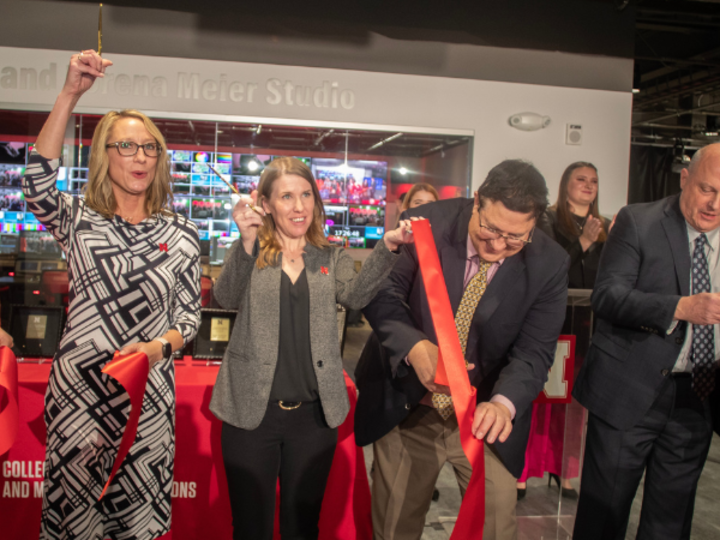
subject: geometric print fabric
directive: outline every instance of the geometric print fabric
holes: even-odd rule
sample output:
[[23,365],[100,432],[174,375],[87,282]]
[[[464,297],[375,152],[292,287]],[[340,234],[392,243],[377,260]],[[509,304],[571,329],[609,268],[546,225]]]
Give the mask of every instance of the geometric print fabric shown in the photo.
[[[467,343],[470,328],[477,306],[487,287],[487,272],[491,264],[481,260],[478,271],[470,281],[464,292],[455,317],[455,323],[463,355],[466,353]],[[432,398],[432,404],[445,421],[454,413],[454,407],[451,396],[438,393],[433,393]]]
[[112,468],[131,406],[126,391],[101,371],[116,350],[136,341],[149,341],[166,333],[172,327],[180,332],[185,342],[193,338],[199,325],[200,293],[199,241],[196,226],[185,217],[158,215],[133,226],[118,217],[107,219],[85,206],[83,201],[55,189],[59,160],[47,160],[32,152],[27,169],[23,189],[28,207],[60,244],[67,257],[70,289],[66,327],[52,365],[45,400],[47,436],[41,539],[152,539],[167,533],[170,527],[172,483],[173,479],[175,387],[173,361],[157,363],[150,372],[135,441],[101,503],[97,501]]
[[[715,354],[714,337],[714,325],[692,325],[692,339],[691,358],[693,363],[692,382],[693,389],[700,398],[704,399],[711,393],[715,386],[714,367]],[[705,234],[701,233],[696,240],[692,263],[692,295],[711,292],[711,284],[707,261],[705,254],[705,246],[708,242]]]

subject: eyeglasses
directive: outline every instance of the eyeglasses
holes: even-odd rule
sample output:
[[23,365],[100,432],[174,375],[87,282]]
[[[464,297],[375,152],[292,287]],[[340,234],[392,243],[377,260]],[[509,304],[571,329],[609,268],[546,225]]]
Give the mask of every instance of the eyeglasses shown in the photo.
[[107,143],[106,148],[115,147],[121,156],[128,157],[136,155],[139,149],[142,148],[145,156],[154,158],[158,156],[162,149],[161,145],[157,142],[147,143],[140,145],[134,142],[128,141],[122,141],[108,144]]
[[528,240],[524,240],[515,236],[503,234],[496,229],[486,225],[479,221],[479,225],[483,231],[484,240],[494,240],[501,238],[505,241],[506,247],[515,249],[523,247],[531,243],[535,227],[529,232]]

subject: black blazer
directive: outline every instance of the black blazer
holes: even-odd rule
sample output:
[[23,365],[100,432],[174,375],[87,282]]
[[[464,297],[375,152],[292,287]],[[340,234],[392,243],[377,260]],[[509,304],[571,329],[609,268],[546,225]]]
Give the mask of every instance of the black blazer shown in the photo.
[[684,341],[687,325],[680,322],[671,334],[667,336],[679,298],[690,294],[690,270],[691,262],[686,223],[679,206],[679,194],[656,202],[626,206],[621,210],[604,248],[591,304],[598,319],[590,350],[578,375],[573,394],[576,399],[593,413],[617,429],[627,429],[637,424],[646,414],[676,362]]
[[[545,213],[537,226],[563,247],[570,256],[569,281],[569,287],[573,289],[593,289],[595,283],[600,257],[605,242],[595,242],[584,252],[579,240],[580,236],[580,230],[573,234],[568,233],[561,228],[558,222],[557,210],[550,208]],[[605,218],[601,216],[602,227],[607,233],[610,222]]]
[[[495,443],[494,447],[508,470],[517,477],[521,476],[530,426],[532,403],[542,389],[553,361],[557,339],[565,317],[569,257],[562,248],[537,229],[531,244],[505,261],[491,281],[476,310],[468,340],[466,358],[477,367],[469,373],[471,382],[478,390],[478,401],[488,401],[494,394],[502,394],[517,407],[513,432],[505,443]],[[363,311],[374,331],[362,353],[356,372],[359,395],[355,418],[356,441],[358,445],[368,444],[385,435],[407,415],[409,410],[421,400],[427,391],[404,359],[414,345],[424,338],[437,343],[414,245],[401,247],[401,256],[375,298]],[[453,311],[457,310],[463,294],[463,283],[467,254],[467,237],[473,199],[452,199],[429,204],[406,212],[410,216],[422,216],[430,220]]]

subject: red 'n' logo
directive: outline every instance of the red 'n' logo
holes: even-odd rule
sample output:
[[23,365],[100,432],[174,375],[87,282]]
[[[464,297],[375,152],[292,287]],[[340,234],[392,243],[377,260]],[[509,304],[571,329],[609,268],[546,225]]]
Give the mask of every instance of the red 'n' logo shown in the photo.
[[166,243],[159,243],[159,248],[160,252],[168,252],[168,244]]
[[321,274],[325,275],[329,275],[329,271],[327,267],[321,267]]

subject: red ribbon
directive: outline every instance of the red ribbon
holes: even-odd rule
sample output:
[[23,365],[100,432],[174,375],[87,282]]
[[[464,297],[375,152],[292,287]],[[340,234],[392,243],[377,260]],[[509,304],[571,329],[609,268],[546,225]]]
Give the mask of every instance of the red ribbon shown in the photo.
[[449,386],[459,426],[462,447],[472,467],[471,479],[463,499],[451,539],[482,539],[485,515],[485,475],[483,442],[474,437],[471,430],[477,399],[476,390],[470,383],[443,274],[429,222],[425,220],[414,221],[412,227],[423,281],[438,342],[438,362],[435,383]]
[[113,378],[124,387],[130,398],[131,408],[129,416],[112,470],[108,479],[98,500],[102,498],[135,440],[146,386],[149,373],[149,362],[146,353],[138,352],[120,356],[117,351],[113,359],[101,370]]
[[18,390],[18,371],[16,357],[9,347],[4,346],[0,348],[0,388],[4,388],[8,397],[8,403],[4,410],[0,413],[0,455],[6,454],[14,444],[17,435],[19,423]]

